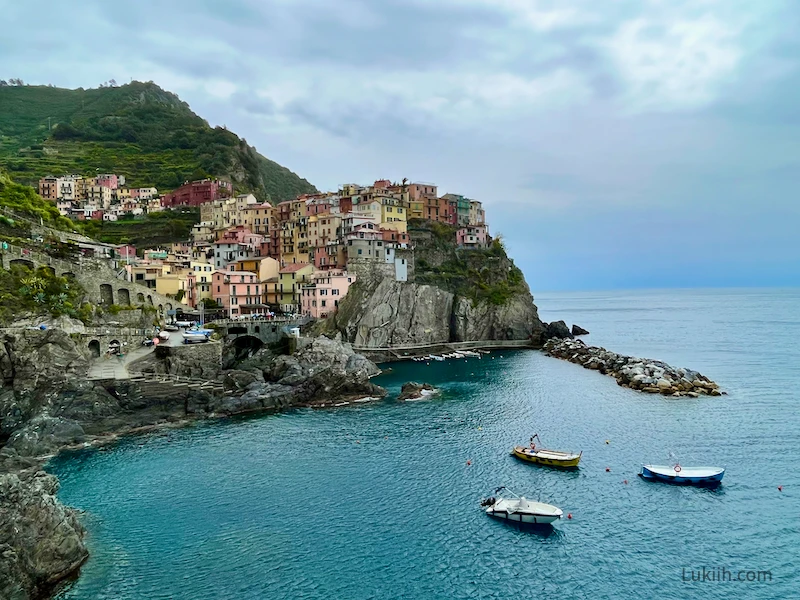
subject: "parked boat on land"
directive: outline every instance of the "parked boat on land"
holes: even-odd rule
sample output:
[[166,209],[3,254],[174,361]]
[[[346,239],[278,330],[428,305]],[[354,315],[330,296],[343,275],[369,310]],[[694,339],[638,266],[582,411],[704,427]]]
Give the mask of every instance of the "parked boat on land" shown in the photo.
[[725,472],[725,468],[715,467],[682,467],[679,463],[673,466],[643,465],[640,476],[645,479],[683,485],[714,486],[720,484],[723,478]]
[[534,440],[539,438],[538,433],[531,437],[530,443],[528,447],[520,446],[515,446],[510,453],[517,458],[524,461],[545,466],[564,468],[577,468],[583,452],[577,454],[568,452],[538,448]]
[[[481,503],[487,515],[512,522],[533,525],[549,525],[561,518],[564,513],[561,509],[553,505],[529,500],[501,486],[494,491],[498,496],[484,499]],[[504,494],[497,494],[504,490]]]

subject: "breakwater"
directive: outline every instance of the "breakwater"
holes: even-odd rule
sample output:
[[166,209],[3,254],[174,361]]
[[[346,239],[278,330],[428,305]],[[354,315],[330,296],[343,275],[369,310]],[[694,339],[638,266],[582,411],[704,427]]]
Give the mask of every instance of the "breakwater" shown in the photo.
[[589,369],[614,377],[620,386],[648,393],[655,393],[664,395],[697,397],[704,395],[718,396],[722,394],[718,384],[696,371],[684,368],[677,368],[660,361],[617,354],[601,347],[588,346],[581,340],[566,340],[552,339],[545,343],[543,350],[547,355],[569,361]]

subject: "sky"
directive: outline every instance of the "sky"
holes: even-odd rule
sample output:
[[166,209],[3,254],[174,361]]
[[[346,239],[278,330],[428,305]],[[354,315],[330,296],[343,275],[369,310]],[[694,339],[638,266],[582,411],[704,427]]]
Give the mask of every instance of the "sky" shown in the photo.
[[77,0],[0,0],[6,26],[0,39],[0,77],[65,87],[94,87],[105,81],[151,80],[177,94],[213,125],[223,125],[325,191],[350,181],[365,184],[381,178],[438,183],[440,193],[458,193],[484,202],[492,235],[500,234],[533,291],[630,288],[800,286],[800,2],[777,0],[293,0]]

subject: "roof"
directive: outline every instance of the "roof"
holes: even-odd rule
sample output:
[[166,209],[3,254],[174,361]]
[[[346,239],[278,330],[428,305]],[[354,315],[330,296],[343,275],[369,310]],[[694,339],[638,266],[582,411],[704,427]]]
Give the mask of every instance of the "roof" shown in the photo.
[[311,266],[310,263],[291,263],[280,269],[280,273],[289,273],[296,272],[304,268]]

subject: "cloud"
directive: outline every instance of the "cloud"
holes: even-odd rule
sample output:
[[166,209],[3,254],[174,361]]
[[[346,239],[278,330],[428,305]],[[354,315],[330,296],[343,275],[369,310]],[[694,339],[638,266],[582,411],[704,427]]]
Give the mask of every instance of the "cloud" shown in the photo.
[[[492,228],[503,232],[534,288],[660,284],[658,272],[632,273],[629,263],[642,256],[675,280],[702,281],[689,265],[700,264],[706,281],[740,283],[748,277],[762,281],[778,253],[785,272],[774,281],[800,280],[800,272],[784,257],[796,257],[790,228],[800,229],[795,201],[800,169],[800,6],[787,0],[621,0],[599,4],[596,0],[179,0],[84,1],[75,6],[50,0],[0,1],[0,10],[11,23],[0,40],[0,77],[75,87],[90,87],[106,80],[152,80],[175,92],[213,125],[223,124],[244,137],[266,155],[324,188],[381,177],[434,180],[441,188],[484,200]],[[753,207],[761,207],[781,223],[759,216]],[[735,243],[748,239],[747,258]]]

